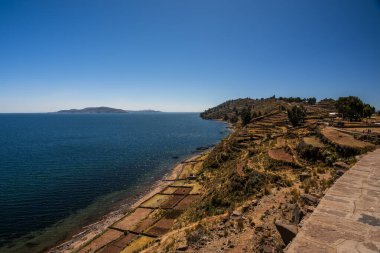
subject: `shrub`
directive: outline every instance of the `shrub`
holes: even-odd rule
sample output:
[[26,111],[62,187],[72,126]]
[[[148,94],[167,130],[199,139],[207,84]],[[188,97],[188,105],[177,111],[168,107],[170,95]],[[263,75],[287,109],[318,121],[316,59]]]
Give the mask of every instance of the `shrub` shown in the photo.
[[323,155],[320,151],[320,149],[307,144],[304,142],[300,142],[300,143],[297,147],[297,151],[300,155],[303,158],[311,161],[324,160],[324,156]]
[[200,224],[198,224],[195,229],[194,231],[190,232],[187,236],[187,242],[191,245],[197,244],[207,233],[205,227]]
[[236,123],[238,121],[238,117],[237,119],[236,115],[232,115],[234,116],[230,117],[230,122],[232,123]]
[[292,108],[287,111],[289,120],[293,126],[297,126],[301,124],[304,120],[306,116],[306,111],[304,107],[302,106],[293,106]]
[[250,124],[251,118],[252,118],[250,109],[246,108],[242,110],[241,115],[242,125],[244,126],[248,124],[249,122]]

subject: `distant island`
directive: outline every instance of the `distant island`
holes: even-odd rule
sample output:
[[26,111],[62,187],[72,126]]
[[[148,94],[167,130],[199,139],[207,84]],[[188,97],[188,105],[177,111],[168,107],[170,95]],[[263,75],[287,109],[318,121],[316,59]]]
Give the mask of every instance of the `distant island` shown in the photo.
[[128,110],[119,109],[107,107],[86,107],[88,108],[78,109],[61,110],[55,113],[61,113],[80,114],[87,114],[106,113],[120,113],[139,112],[158,112],[160,111],[150,110],[142,110],[138,111]]
[[128,113],[128,111],[120,109],[118,109],[107,107],[86,107],[88,108],[81,109],[77,109],[61,110],[56,113]]

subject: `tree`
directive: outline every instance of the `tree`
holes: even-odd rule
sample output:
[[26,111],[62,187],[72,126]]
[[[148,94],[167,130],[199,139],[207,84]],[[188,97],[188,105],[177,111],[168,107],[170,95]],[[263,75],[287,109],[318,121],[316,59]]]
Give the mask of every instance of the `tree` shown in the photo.
[[302,106],[294,106],[290,108],[292,109],[288,109],[287,111],[289,120],[293,126],[297,126],[301,124],[304,120],[306,116],[306,111],[304,107]]
[[240,116],[241,116],[242,124],[244,126],[248,124],[249,123],[250,123],[252,116],[251,117],[251,112],[248,108],[244,108],[246,109],[243,109]]
[[363,116],[364,103],[357,97],[355,96],[349,96],[347,97],[340,97],[336,102],[336,107],[339,113],[341,113],[343,118],[345,119],[349,119],[351,121],[356,120],[354,121],[360,120]]
[[316,103],[316,98],[314,97],[309,97],[311,98],[307,98],[307,103],[311,105],[317,104]]
[[365,104],[363,110],[363,117],[368,118],[369,118],[376,112],[375,107],[373,107],[370,105],[369,104]]

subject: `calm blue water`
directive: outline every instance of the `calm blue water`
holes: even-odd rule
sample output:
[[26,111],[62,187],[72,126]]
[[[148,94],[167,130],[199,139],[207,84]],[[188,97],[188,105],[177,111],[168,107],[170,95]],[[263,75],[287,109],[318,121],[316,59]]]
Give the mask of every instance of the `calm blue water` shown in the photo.
[[[162,177],[176,162],[188,156],[198,147],[216,143],[227,134],[226,127],[223,123],[203,120],[196,113],[132,113],[128,114],[98,114],[94,115],[46,114],[0,114],[0,248],[0,252],[36,252],[49,245],[86,220],[105,211],[115,199],[135,194],[141,187]],[[177,155],[179,159],[172,159]]]

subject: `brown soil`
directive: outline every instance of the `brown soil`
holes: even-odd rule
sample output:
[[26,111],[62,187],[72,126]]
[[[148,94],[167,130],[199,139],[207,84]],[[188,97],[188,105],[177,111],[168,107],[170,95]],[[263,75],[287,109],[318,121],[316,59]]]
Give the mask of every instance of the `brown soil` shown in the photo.
[[199,196],[197,195],[190,195],[188,196],[187,196],[177,204],[174,208],[176,210],[185,210],[190,207],[192,203],[199,199]]
[[191,187],[180,187],[179,189],[178,187],[174,193],[175,194],[182,195],[186,195],[190,193],[192,189]]
[[171,195],[170,199],[169,199],[160,205],[160,208],[166,209],[170,209],[172,208],[180,201],[184,198],[183,195]]
[[112,228],[114,228],[126,231],[130,230],[133,227],[148,216],[152,211],[152,209],[142,208],[138,208],[129,215],[125,217],[121,220],[112,226]]
[[150,217],[143,220],[143,221],[133,228],[130,230],[136,233],[140,233],[144,231],[158,221],[158,219],[156,218]]
[[103,253],[118,253],[124,249],[127,245],[138,237],[138,235],[130,233],[125,236],[123,236],[105,247],[100,251],[98,252]]
[[293,161],[293,159],[291,155],[287,153],[286,152],[284,149],[272,149],[268,151],[268,155],[273,159],[279,161],[290,163],[294,162]]
[[116,230],[110,229],[108,230],[97,238],[89,245],[88,245],[80,250],[78,253],[87,253],[94,252],[105,246],[111,242],[114,241],[124,235],[124,233]]
[[161,236],[165,234],[171,229],[174,224],[175,220],[173,219],[168,219],[164,218],[159,221],[151,228],[145,232],[146,234],[154,236]]

